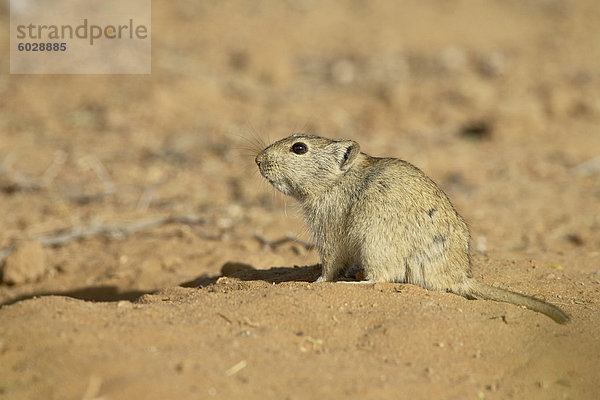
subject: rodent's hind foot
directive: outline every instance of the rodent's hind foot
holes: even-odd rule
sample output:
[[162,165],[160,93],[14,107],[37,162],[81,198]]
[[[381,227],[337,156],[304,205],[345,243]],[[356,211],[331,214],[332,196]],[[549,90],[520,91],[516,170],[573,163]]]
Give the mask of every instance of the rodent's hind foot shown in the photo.
[[359,281],[364,279],[364,272],[362,266],[358,264],[353,264],[345,270],[343,274],[345,278],[354,279]]

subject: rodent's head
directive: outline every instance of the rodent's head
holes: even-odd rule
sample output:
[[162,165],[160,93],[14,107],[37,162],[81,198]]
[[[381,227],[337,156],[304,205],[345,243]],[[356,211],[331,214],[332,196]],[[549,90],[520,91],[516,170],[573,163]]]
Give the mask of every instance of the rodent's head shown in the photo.
[[336,183],[354,164],[360,152],[359,144],[351,140],[334,140],[316,136],[296,134],[273,143],[258,154],[255,160],[262,175],[277,189],[286,194],[301,200],[308,196],[323,192]]

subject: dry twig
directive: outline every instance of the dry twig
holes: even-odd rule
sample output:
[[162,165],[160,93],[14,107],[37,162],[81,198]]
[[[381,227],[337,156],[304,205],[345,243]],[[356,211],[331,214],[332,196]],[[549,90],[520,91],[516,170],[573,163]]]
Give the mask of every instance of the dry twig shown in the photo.
[[35,237],[44,246],[62,246],[73,241],[79,240],[98,235],[109,235],[117,238],[121,238],[140,231],[154,228],[163,225],[176,223],[184,225],[191,225],[191,226],[206,222],[203,218],[192,216],[172,216],[168,217],[163,217],[147,220],[143,220],[124,225],[114,224],[99,225],[93,224],[87,227],[76,227],[69,231],[65,232],[60,232],[49,235],[42,235]]
[[[11,194],[12,193],[25,191],[30,192],[46,191],[53,189],[54,181],[66,163],[68,156],[64,151],[59,150],[55,152],[53,161],[40,178],[35,178],[29,177],[12,168],[16,157],[16,153],[9,154],[0,165],[0,191]],[[61,194],[61,196],[79,204],[86,204],[103,199],[116,193],[116,187],[107,170],[100,160],[96,157],[92,155],[87,155],[79,159],[79,164],[93,171],[104,186],[104,190],[100,193],[90,194],[81,193]]]
[[[111,236],[120,239],[137,232],[154,228],[160,226],[170,224],[178,224],[187,225],[192,227],[205,222],[204,218],[193,216],[169,216],[145,220],[138,221],[128,224],[95,224],[85,227],[75,227],[69,230],[62,230],[50,234],[34,235],[33,238],[38,240],[42,246],[49,247],[58,247],[63,246],[71,242],[86,239],[95,236]],[[14,250],[14,245],[0,251],[0,263]]]
[[261,243],[261,245],[274,249],[279,246],[285,243],[290,242],[296,243],[302,246],[307,250],[310,250],[316,247],[313,243],[306,242],[299,239],[291,236],[287,236],[273,241],[269,241],[256,233],[253,237]]
[[600,173],[600,156],[596,156],[598,157],[593,158],[582,163],[575,167],[575,171],[582,176],[591,176]]

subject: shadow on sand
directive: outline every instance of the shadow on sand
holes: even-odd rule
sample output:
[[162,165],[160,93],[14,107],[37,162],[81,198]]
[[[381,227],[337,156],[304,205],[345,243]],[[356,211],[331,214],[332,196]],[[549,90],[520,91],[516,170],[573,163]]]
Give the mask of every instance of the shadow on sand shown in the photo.
[[[319,275],[321,265],[285,267],[274,267],[267,270],[259,270],[248,264],[237,262],[227,262],[221,269],[221,275],[211,276],[204,274],[192,280],[180,283],[179,286],[187,288],[201,288],[214,284],[219,278],[224,276],[245,281],[256,281],[260,280],[271,283],[294,282],[313,282]],[[64,296],[91,302],[103,302],[136,301],[144,295],[155,293],[161,289],[149,290],[128,290],[112,285],[103,285],[99,286],[93,286],[64,291],[39,291],[21,295],[1,302],[0,307],[14,304],[26,300],[46,296]]]

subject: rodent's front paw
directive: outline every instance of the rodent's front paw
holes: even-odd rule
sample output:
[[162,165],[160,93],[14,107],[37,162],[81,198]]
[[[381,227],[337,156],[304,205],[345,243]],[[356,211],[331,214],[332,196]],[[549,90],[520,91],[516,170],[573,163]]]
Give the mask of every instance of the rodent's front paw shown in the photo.
[[322,276],[321,276],[315,280],[314,283],[324,282],[328,281]]

